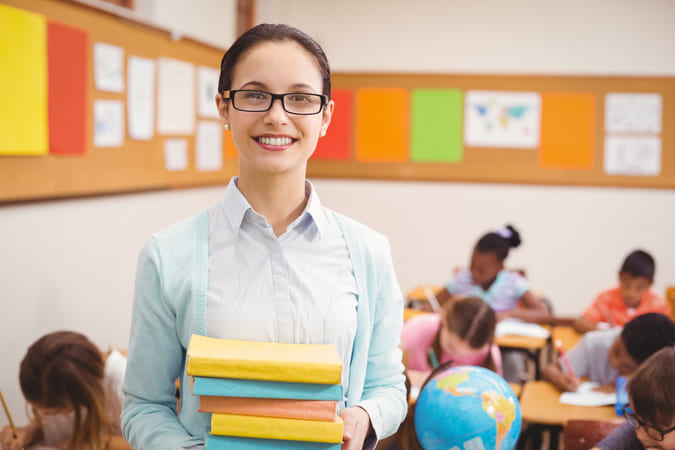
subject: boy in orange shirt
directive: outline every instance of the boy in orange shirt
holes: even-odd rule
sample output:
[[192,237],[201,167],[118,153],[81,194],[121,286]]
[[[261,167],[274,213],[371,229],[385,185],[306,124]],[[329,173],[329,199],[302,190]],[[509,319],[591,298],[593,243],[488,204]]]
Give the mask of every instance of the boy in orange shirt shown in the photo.
[[646,252],[639,249],[630,253],[625,259],[619,272],[619,286],[600,293],[591,305],[584,310],[583,315],[574,322],[574,328],[581,333],[589,331],[623,325],[636,316],[650,312],[661,313],[671,318],[671,307],[667,301],[650,289],[654,279],[655,267],[654,259]]

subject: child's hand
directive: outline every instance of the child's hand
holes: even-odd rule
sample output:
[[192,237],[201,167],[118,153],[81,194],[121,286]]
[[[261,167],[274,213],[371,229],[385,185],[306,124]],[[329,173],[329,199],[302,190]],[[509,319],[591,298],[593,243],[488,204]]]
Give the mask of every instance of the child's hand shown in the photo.
[[30,443],[33,434],[28,432],[26,428],[17,428],[17,437],[14,439],[12,428],[9,426],[5,426],[0,433],[0,447],[4,450],[21,450]]
[[593,389],[593,391],[603,393],[611,393],[615,391],[615,384],[606,384],[597,387]]
[[577,390],[581,382],[577,377],[566,374],[561,372],[557,378],[555,383],[558,388],[563,391],[569,392],[573,392]]

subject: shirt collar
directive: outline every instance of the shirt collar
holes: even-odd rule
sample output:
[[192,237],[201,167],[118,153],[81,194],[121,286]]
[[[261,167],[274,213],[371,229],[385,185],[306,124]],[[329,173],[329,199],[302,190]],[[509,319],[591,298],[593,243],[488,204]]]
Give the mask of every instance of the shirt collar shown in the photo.
[[325,212],[321,204],[318,194],[309,180],[305,180],[305,191],[308,198],[307,204],[303,212],[300,217],[307,214],[312,218],[317,230],[319,238],[326,232],[327,220],[325,216]]
[[[252,216],[259,216],[263,221],[262,217],[257,214],[237,187],[238,177],[234,175],[229,182],[224,195],[221,201],[221,211],[232,230],[239,230],[247,214],[252,218]],[[320,201],[318,194],[309,180],[305,180],[305,193],[308,198],[307,204],[304,210],[296,220],[288,227],[291,228],[300,223],[307,217],[314,223],[319,237],[323,235],[327,226],[325,214]]]

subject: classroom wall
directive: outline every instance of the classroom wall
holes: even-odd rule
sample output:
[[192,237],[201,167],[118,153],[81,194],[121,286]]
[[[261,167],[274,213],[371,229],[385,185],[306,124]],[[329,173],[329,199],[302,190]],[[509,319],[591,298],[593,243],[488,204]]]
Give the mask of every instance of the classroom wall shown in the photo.
[[[377,181],[329,180],[313,180],[325,204],[370,225],[389,236],[399,281],[404,292],[421,283],[444,283],[453,267],[467,264],[472,245],[481,233],[509,221],[521,230],[524,243],[509,256],[508,265],[525,268],[535,288],[552,298],[557,315],[576,316],[597,291],[613,284],[623,255],[637,246],[650,250],[658,260],[656,290],[675,283],[675,191],[667,190]],[[336,71],[610,74],[675,75],[675,43],[675,29],[670,25],[675,14],[675,2],[668,0],[637,2],[629,0],[568,1],[562,4],[532,0],[475,2],[468,0],[428,0],[424,2],[389,0],[318,2],[311,0],[261,0],[257,2],[258,21],[286,22],[300,27],[321,40]],[[205,188],[0,206],[0,326],[4,340],[0,343],[3,359],[0,386],[18,425],[25,423],[23,402],[18,385],[18,365],[28,345],[42,334],[59,329],[72,329],[88,334],[100,347],[127,347],[136,256],[147,235],[219,200],[223,186]],[[235,34],[229,24],[227,4],[202,0],[191,6],[189,20],[178,1],[161,2],[165,10],[154,4],[145,13],[165,24],[182,24],[193,35],[230,42]],[[222,17],[223,34],[214,37],[213,17]],[[0,414],[0,428],[8,423]]]

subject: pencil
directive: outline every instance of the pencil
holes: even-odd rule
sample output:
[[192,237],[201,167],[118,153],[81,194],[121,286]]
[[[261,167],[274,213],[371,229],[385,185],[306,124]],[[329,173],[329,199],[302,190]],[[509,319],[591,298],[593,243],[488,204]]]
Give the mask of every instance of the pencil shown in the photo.
[[428,352],[428,356],[431,362],[433,367],[431,368],[435,369],[439,366],[439,362],[433,349],[431,348],[429,348],[427,354]]
[[18,437],[17,431],[12,419],[8,408],[6,404],[1,390],[0,391],[0,399],[2,402],[3,407],[7,417],[12,430],[14,440]]
[[576,378],[569,362],[563,349],[561,340],[556,340],[555,344],[558,352],[562,360],[566,370],[568,374],[569,375]]

